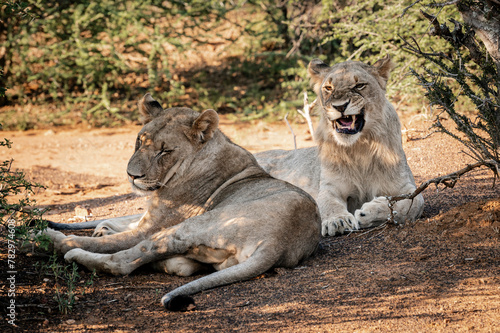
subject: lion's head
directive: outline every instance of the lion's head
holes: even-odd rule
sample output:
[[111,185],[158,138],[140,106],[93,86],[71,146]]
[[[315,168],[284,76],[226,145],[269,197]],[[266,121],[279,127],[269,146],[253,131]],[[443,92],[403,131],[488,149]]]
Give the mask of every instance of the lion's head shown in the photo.
[[361,62],[347,61],[330,67],[318,59],[312,60],[307,68],[312,84],[317,95],[323,118],[328,124],[330,134],[339,145],[349,146],[355,143],[364,133],[368,133],[381,122],[387,101],[385,95],[386,84],[391,70],[394,66],[389,57],[385,57],[377,62],[372,66]]
[[164,110],[158,102],[152,98],[150,94],[146,94],[138,103],[144,125],[137,137],[135,151],[128,164],[127,171],[132,188],[140,194],[147,194],[164,186],[177,174],[181,174],[189,165],[194,156],[214,134],[218,127],[218,114],[212,110],[206,110],[200,114],[188,108],[173,108]]

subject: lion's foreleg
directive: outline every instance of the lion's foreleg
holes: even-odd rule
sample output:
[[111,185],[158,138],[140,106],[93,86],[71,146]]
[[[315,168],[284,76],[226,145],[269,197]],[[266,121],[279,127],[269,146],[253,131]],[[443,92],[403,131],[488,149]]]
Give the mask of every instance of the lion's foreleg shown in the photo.
[[[71,262],[76,262],[85,266],[90,270],[96,269],[98,271],[108,273],[115,275],[125,275],[130,273],[137,268],[145,264],[161,261],[165,264],[164,260],[175,255],[186,253],[192,244],[182,240],[174,235],[176,227],[160,231],[135,245],[127,249],[112,254],[98,253],[91,251],[87,251],[79,248],[75,248],[67,252],[65,256],[66,261]],[[174,257],[174,260],[170,262],[171,266],[165,265],[165,269],[169,270],[182,269],[176,266]],[[114,236],[114,235],[101,238],[90,238],[96,240],[100,240]],[[187,264],[189,260],[185,261],[181,261],[181,266]],[[170,273],[176,274],[177,270]]]
[[347,203],[335,195],[326,193],[326,191],[320,192],[318,199],[318,205],[322,221],[322,236],[341,234],[346,231],[359,229],[358,222],[354,215],[347,210]]
[[156,252],[152,248],[152,243],[148,240],[146,240],[129,249],[111,254],[94,253],[77,248],[68,251],[64,257],[67,262],[76,262],[84,266],[90,270],[94,270],[115,275],[126,275],[143,265],[159,259]]
[[99,253],[112,253],[127,249],[135,245],[145,238],[145,235],[135,231],[124,232],[99,238],[83,236],[77,236],[73,235],[67,236],[58,231],[49,228],[42,232],[50,237],[54,244],[54,249],[63,255],[72,249],[78,248],[92,252]]
[[355,212],[355,217],[359,222],[360,228],[367,228],[379,225],[393,218],[395,222],[401,224],[408,220],[414,220],[418,218],[422,212],[423,206],[423,196],[418,196],[412,200],[409,199],[398,201],[393,205],[391,215],[391,209],[387,197],[378,197],[362,205],[362,207]]

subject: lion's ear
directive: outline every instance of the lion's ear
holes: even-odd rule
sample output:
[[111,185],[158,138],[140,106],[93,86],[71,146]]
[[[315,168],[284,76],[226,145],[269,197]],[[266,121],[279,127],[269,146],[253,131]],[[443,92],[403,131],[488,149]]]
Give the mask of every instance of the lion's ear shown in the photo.
[[395,66],[390,57],[390,56],[386,55],[385,57],[379,60],[375,63],[374,63],[373,67],[376,71],[379,77],[378,81],[381,86],[385,91],[387,83],[390,75],[390,73]]
[[202,112],[200,116],[195,120],[191,128],[190,132],[190,136],[195,140],[202,143],[207,141],[211,139],[218,128],[219,120],[218,114],[213,109],[209,109]]
[[322,84],[324,77],[325,73],[331,68],[321,60],[319,59],[314,59],[309,63],[308,68],[308,75],[310,78],[310,82],[313,87],[314,85],[314,90],[316,91],[318,87]]
[[158,116],[163,112],[163,108],[161,106],[157,101],[153,99],[150,93],[146,93],[142,99],[138,102],[138,106],[140,114],[140,119],[143,124],[150,122],[154,118]]

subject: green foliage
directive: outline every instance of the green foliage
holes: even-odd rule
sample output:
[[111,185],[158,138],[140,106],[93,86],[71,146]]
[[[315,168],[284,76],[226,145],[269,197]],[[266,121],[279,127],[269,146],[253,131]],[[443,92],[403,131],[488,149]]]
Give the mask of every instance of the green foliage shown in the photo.
[[[44,211],[31,207],[36,203],[27,196],[33,194],[37,188],[44,188],[39,184],[34,184],[27,180],[22,172],[12,170],[12,164],[13,160],[3,160],[0,165],[0,220],[4,225],[13,220],[16,226],[16,240],[18,245],[22,245],[31,235],[47,228],[47,223],[42,217]],[[48,248],[48,239],[43,236],[38,236],[34,241],[41,247]],[[0,144],[0,148],[11,148],[12,142],[5,138]],[[20,198],[11,200],[12,196],[19,196],[23,194]]]
[[[266,53],[280,60],[279,73],[281,81],[274,83],[281,87],[281,101],[295,101],[286,105],[289,111],[301,105],[302,92],[308,89],[307,70],[307,63],[314,58],[319,58],[331,64],[348,60],[353,60],[373,63],[386,55],[390,55],[398,67],[393,72],[388,91],[389,95],[405,102],[414,101],[420,92],[409,75],[409,64],[418,65],[423,64],[423,60],[402,50],[403,38],[413,37],[419,39],[423,36],[429,25],[424,18],[413,16],[401,17],[405,7],[411,4],[414,0],[371,0],[359,1],[351,0],[293,1],[277,2],[261,0],[251,2],[262,8],[265,16],[265,22],[269,22],[264,34],[259,35],[262,39],[261,47],[274,46]],[[436,40],[428,42],[424,39],[423,46],[432,46],[437,49],[446,49],[445,43]],[[458,17],[457,11],[450,8],[443,10],[450,17]]]
[[55,104],[41,116],[10,109],[0,115],[0,120],[10,127],[22,129],[33,128],[38,121],[50,124],[66,124],[70,118],[73,122],[85,122],[95,126],[114,126],[138,118],[135,102],[145,91],[150,91],[168,106],[209,107],[253,118],[293,111],[301,104],[302,92],[308,89],[306,68],[309,61],[318,57],[331,63],[349,60],[374,61],[389,53],[400,67],[394,73],[388,94],[404,99],[415,90],[407,75],[409,63],[418,64],[418,58],[401,51],[401,36],[421,38],[429,24],[424,19],[414,16],[401,18],[402,9],[413,1],[351,0],[295,0],[281,1],[259,0],[222,2],[214,0],[178,1],[84,1],[26,0],[32,20],[28,22],[18,16],[7,17],[5,7],[0,7],[5,18],[3,30],[0,23],[0,40],[6,51],[0,62],[5,69],[10,102],[19,104]]
[[[55,288],[54,300],[58,303],[58,309],[61,314],[67,314],[73,310],[76,301],[77,291],[81,278],[82,278],[78,272],[78,266],[75,262],[70,265],[60,264],[58,255],[54,253],[49,259],[47,263],[42,263],[38,262],[36,265],[41,274],[52,276],[54,278]],[[97,275],[94,269],[87,281],[83,282],[82,290],[81,294],[84,295],[87,289],[93,285]]]
[[[433,33],[436,37],[446,41],[453,51],[446,53],[431,49],[425,49],[416,41],[408,42],[405,48],[428,63],[422,70],[411,69],[413,76],[417,78],[420,84],[426,90],[426,96],[432,107],[436,109],[434,127],[458,140],[468,148],[471,156],[478,161],[492,160],[499,164],[500,130],[500,67],[488,53],[479,39],[474,37],[474,31],[469,27],[458,21],[443,15],[438,10],[437,16],[425,14],[434,26]],[[447,115],[456,125],[455,129],[448,128],[441,120],[443,115]],[[468,112],[459,111],[456,106],[460,103],[471,106]],[[500,12],[496,11],[496,19],[500,18]],[[428,6],[431,1],[427,1],[423,4]],[[490,19],[495,19],[494,12]],[[454,27],[449,26],[450,22]]]
[[[177,65],[170,56],[170,52],[180,53],[189,48],[192,40],[185,40],[190,35],[200,37],[209,27],[204,27],[204,22],[216,20],[230,9],[216,1],[194,1],[189,3],[173,1],[133,1],[119,2],[110,0],[65,2],[55,1],[28,0],[31,12],[37,19],[25,25],[17,16],[7,19],[6,28],[0,38],[7,51],[3,58],[6,64],[6,76],[9,85],[13,87],[13,94],[9,97],[24,103],[32,102],[41,103],[51,102],[69,109],[79,110],[81,119],[95,125],[112,125],[134,116],[135,109],[125,110],[119,107],[124,100],[136,99],[138,95],[148,90],[163,91],[177,90],[175,96],[184,89],[172,81],[172,69]],[[172,99],[171,104],[175,104],[176,100]]]
[[[419,38],[423,35],[429,23],[422,18],[414,17],[401,17],[404,8],[413,2],[413,0],[374,0],[360,1],[348,0],[344,1],[328,0],[322,0],[320,14],[299,27],[304,31],[314,30],[316,46],[311,44],[311,40],[299,51],[308,58],[318,57],[329,63],[335,63],[348,60],[352,60],[373,63],[386,55],[390,55],[397,67],[393,72],[388,92],[390,96],[399,95],[400,99],[415,95],[417,91],[407,74],[409,64],[417,65],[423,62],[416,57],[403,51],[401,47],[403,43],[402,38],[414,37]],[[296,76],[306,77],[306,66],[298,66],[291,70]],[[435,42],[433,47],[442,48],[445,43]],[[304,85],[296,85],[297,88],[305,89]]]

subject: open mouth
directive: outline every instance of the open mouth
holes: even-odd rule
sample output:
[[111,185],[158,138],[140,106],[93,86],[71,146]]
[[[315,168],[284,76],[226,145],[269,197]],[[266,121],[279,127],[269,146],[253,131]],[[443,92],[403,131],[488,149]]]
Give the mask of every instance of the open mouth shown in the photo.
[[361,114],[355,115],[344,116],[333,121],[333,126],[338,133],[351,135],[359,133],[363,129],[365,122],[363,111]]

